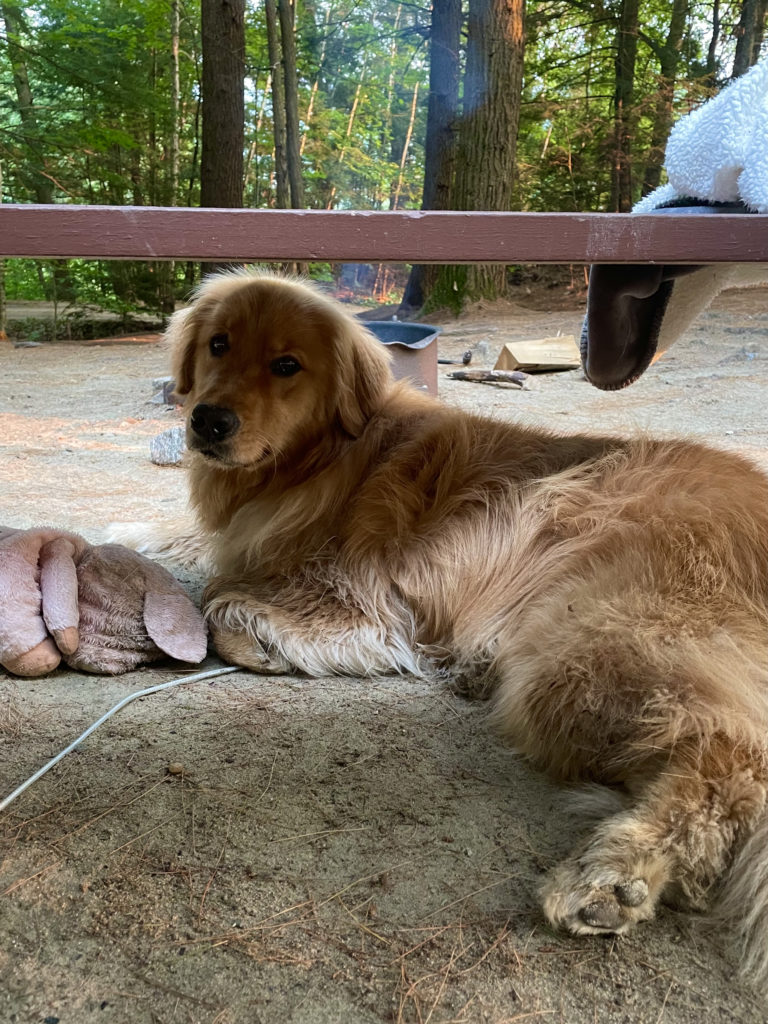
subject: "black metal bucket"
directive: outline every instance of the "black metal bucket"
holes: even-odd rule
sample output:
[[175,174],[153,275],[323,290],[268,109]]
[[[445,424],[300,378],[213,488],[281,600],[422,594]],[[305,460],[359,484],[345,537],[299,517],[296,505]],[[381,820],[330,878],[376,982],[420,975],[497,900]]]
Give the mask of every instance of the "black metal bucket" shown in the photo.
[[437,395],[437,338],[441,329],[434,325],[387,320],[389,321],[362,321],[362,325],[391,351],[393,371],[397,379],[410,379],[416,387],[426,390],[433,395]]

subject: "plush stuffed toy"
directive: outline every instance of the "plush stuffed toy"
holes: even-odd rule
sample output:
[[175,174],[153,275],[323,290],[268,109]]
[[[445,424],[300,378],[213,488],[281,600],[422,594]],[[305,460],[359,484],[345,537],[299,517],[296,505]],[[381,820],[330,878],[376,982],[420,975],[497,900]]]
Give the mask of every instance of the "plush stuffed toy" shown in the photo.
[[62,659],[72,668],[100,674],[119,674],[167,656],[195,664],[205,657],[207,646],[205,625],[201,615],[179,583],[163,567],[120,545],[92,546],[80,536],[50,528],[19,530],[0,527],[0,665],[17,676],[38,677],[55,669]]

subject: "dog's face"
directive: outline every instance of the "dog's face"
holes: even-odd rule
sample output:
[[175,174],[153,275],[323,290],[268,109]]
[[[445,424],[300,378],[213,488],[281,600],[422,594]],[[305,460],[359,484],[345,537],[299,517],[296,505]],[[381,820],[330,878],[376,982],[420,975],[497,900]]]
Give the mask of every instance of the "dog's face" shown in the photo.
[[213,276],[204,282],[193,305],[175,315],[169,328],[177,393],[185,395],[188,447],[222,466],[253,467],[273,465],[307,451],[331,430],[357,437],[382,400],[391,382],[388,359],[382,347],[337,305],[305,285],[291,279],[238,273]]

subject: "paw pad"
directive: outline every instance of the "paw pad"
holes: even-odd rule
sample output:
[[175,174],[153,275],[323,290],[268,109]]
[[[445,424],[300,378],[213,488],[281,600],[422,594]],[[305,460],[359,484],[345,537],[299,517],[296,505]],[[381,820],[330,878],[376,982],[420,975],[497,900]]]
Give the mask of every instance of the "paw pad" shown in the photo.
[[630,907],[638,907],[648,898],[649,890],[647,883],[641,878],[637,878],[630,881],[618,884],[614,886],[614,891],[617,899],[622,905]]
[[614,931],[620,929],[627,921],[627,915],[624,908],[636,908],[642,905],[648,897],[650,891],[647,884],[641,877],[616,884],[610,889],[594,892],[591,900],[579,910],[578,915],[582,922],[590,927]]

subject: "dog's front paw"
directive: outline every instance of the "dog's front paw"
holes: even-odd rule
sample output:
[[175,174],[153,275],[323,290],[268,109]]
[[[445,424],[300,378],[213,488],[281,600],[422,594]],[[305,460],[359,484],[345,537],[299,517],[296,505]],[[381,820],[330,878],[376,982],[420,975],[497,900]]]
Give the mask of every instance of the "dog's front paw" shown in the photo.
[[139,552],[146,550],[154,539],[157,531],[157,526],[152,524],[135,522],[109,522],[103,532],[103,543],[119,544]]
[[208,575],[214,570],[214,557],[210,539],[188,516],[167,521],[142,523],[132,522],[111,522],[103,532],[103,542],[123,545],[151,558],[171,561],[177,565],[201,571]]
[[237,634],[224,630],[218,630],[211,624],[210,629],[214,648],[222,659],[231,664],[240,666],[261,674],[279,675],[294,674],[296,670],[280,653],[266,648],[259,642],[243,634]]
[[289,674],[296,669],[279,649],[274,639],[266,617],[256,611],[253,600],[245,598],[241,601],[217,599],[206,604],[205,613],[214,647],[223,660],[263,674]]

